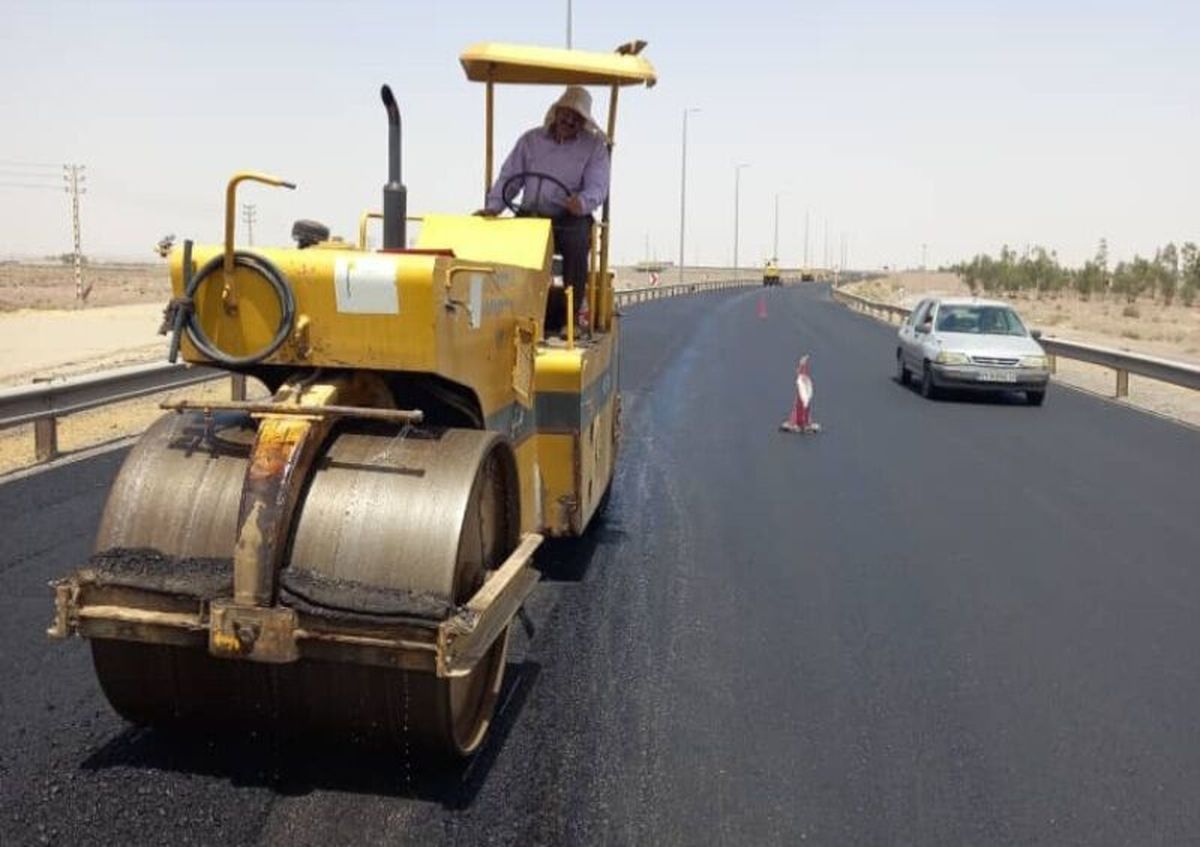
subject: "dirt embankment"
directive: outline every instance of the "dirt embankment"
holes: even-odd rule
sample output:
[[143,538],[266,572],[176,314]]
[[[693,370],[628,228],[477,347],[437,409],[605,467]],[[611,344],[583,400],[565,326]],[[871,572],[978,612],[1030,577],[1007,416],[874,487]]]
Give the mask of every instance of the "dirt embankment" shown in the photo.
[[165,302],[171,294],[165,262],[138,264],[87,264],[82,267],[82,288],[87,297],[81,302],[77,297],[73,266],[60,263],[47,264],[0,261],[0,313],[25,309],[48,310],[73,310],[151,302]]

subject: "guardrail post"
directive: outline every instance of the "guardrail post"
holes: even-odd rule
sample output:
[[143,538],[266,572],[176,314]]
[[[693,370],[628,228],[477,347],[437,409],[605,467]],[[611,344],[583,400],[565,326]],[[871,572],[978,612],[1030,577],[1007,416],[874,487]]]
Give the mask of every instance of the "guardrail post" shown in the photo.
[[1048,370],[1050,374],[1056,374],[1056,364],[1057,358],[1055,354],[1047,354],[1047,364]]
[[246,400],[246,376],[242,374],[231,374],[231,399],[235,401],[242,401]]
[[1129,388],[1129,371],[1121,369],[1117,369],[1116,374],[1116,397],[1121,398],[1128,396]]
[[35,452],[37,461],[42,462],[52,460],[58,456],[56,417],[46,417],[34,420]]

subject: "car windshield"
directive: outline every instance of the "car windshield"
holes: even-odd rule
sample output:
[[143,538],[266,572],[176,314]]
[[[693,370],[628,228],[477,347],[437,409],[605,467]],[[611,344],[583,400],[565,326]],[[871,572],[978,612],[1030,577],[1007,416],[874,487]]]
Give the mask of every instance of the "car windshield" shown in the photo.
[[938,311],[936,329],[941,332],[999,335],[1026,335],[1026,329],[1012,309],[1000,306],[949,305],[943,304]]

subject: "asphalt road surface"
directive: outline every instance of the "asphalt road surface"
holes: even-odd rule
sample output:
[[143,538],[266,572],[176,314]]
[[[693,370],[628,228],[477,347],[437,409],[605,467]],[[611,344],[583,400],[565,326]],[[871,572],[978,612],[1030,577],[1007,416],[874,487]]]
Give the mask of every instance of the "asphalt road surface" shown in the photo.
[[[119,452],[0,486],[0,843],[345,844],[1181,844],[1200,834],[1200,519],[1200,432],[1056,386],[1040,410],[1013,399],[926,401],[892,379],[894,331],[831,303],[824,288],[726,291],[634,307],[624,323],[625,442],[610,512],[589,538],[542,551],[544,575],[513,644],[500,713],[488,744],[472,762],[455,768],[256,737],[185,738],[131,727],[112,714],[97,687],[85,644],[46,641],[52,599],[45,583],[85,559]],[[777,431],[790,406],[796,360],[811,353],[819,436],[804,437]]]

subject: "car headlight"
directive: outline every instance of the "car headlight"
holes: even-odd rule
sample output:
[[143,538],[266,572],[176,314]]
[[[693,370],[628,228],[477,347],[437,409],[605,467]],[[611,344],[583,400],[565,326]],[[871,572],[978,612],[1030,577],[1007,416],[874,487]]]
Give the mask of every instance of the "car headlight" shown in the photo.
[[1047,367],[1047,360],[1046,356],[1040,355],[1033,355],[1029,356],[1025,356],[1020,359],[1020,367],[1044,369]]
[[936,356],[935,361],[940,364],[957,365],[962,365],[969,364],[970,360],[966,354],[957,352],[941,351]]

